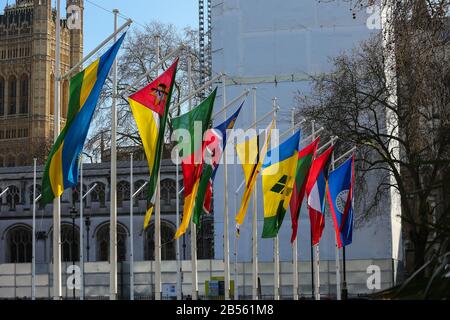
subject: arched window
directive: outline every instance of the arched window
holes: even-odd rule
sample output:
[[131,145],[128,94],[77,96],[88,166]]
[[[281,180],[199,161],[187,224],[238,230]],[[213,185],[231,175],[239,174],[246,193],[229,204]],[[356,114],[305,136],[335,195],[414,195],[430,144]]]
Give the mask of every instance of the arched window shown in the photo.
[[160,182],[161,187],[161,201],[163,205],[169,205],[171,204],[171,200],[176,198],[176,182],[172,179],[165,179]]
[[[100,203],[100,207],[106,207],[106,201],[105,188],[105,184],[100,182],[95,182],[97,183],[96,187],[92,190],[90,194],[91,198],[91,202],[98,202]],[[90,187],[91,187],[94,185],[92,184]]]
[[18,187],[14,186],[9,186],[9,188],[6,194],[6,200],[9,210],[15,210],[17,204],[20,204],[20,191]]
[[[79,204],[80,185],[78,184],[76,188],[72,188],[72,206],[74,206],[77,204]],[[88,191],[87,186],[83,184],[83,192],[84,194]],[[86,198],[85,196],[83,203],[84,204],[84,208],[86,208]]]
[[118,207],[122,207],[123,206],[123,202],[124,200],[126,201],[130,199],[130,186],[129,182],[125,181],[120,181],[117,186],[117,205]]
[[15,165],[15,157],[13,155],[9,155],[11,156],[8,156],[6,163],[6,167],[14,167]]
[[[33,185],[31,185],[28,190],[28,192],[30,208],[33,204]],[[40,195],[41,193],[41,187],[40,185],[36,185],[36,197]],[[38,201],[37,206],[41,207],[40,205],[40,201],[39,203]]]
[[[97,259],[97,261],[109,261],[110,239],[110,224],[106,223],[99,228],[96,234]],[[126,261],[126,243],[128,234],[124,226],[118,223],[117,226],[117,257],[118,261]]]
[[28,113],[29,95],[29,81],[28,77],[26,74],[22,75],[20,83],[21,87],[20,94],[20,113],[22,114],[26,114]]
[[214,225],[212,217],[202,215],[201,222],[201,227],[197,229],[197,255],[198,259],[213,259],[214,255]]
[[[174,237],[175,233],[175,229],[171,223],[161,220],[161,260],[175,260],[176,258],[175,244]],[[144,260],[154,260],[154,252],[155,248],[154,241],[154,223],[146,230],[145,237],[144,250]]]
[[3,116],[5,112],[5,81],[3,77],[0,77],[0,116]]
[[[138,206],[140,200],[145,200],[147,199],[148,191],[148,183],[134,198],[134,206]],[[144,180],[137,180],[139,181],[135,182],[134,189],[135,193],[145,182]]]
[[10,229],[7,233],[6,240],[7,250],[6,255],[6,261],[9,263],[27,263],[31,262],[32,258],[32,231],[30,227],[26,226],[19,225]]
[[61,258],[63,262],[79,261],[79,231],[78,227],[71,224],[62,224],[61,229]]
[[17,160],[16,162],[18,166],[26,166],[27,164],[27,158],[25,154],[20,154],[17,156]]
[[9,107],[8,114],[16,114],[16,108],[17,88],[17,81],[15,76],[10,76],[9,81]]

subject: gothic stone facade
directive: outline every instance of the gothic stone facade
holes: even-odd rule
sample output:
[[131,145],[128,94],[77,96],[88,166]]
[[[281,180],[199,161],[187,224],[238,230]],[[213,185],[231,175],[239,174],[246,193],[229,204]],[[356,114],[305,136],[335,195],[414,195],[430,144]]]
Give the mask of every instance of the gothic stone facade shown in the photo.
[[[0,16],[0,167],[6,166],[10,167],[24,165],[32,165],[32,159],[35,155],[41,164],[44,160],[53,140],[53,103],[55,71],[55,43],[56,13],[51,6],[51,0],[17,0],[15,4],[7,6],[4,10],[4,14]],[[63,74],[83,58],[83,29],[68,29],[67,18],[59,21],[61,28],[61,73]],[[69,82],[66,80],[61,83],[61,116],[63,125],[67,111],[69,88]],[[83,15],[83,0],[66,0],[66,6],[75,5],[80,7],[81,20]]]
[[[79,188],[66,190],[61,199],[61,213],[62,229],[61,233],[62,249],[62,260],[68,262],[79,260],[79,224],[84,223],[84,251],[86,261],[107,261],[109,250],[109,233],[110,167],[109,163],[83,165],[83,193],[96,184],[94,189],[84,200],[84,221],[80,222],[79,215]],[[10,187],[0,200],[0,263],[22,263],[31,262],[33,178],[33,167],[15,167],[13,168],[0,168],[0,192]],[[162,260],[176,260],[175,242],[173,238],[176,230],[176,196],[175,167],[170,160],[163,160],[161,168],[161,226]],[[117,196],[118,218],[118,257],[120,261],[129,261],[130,191],[130,170],[128,162],[118,162]],[[132,235],[134,240],[134,259],[138,261],[154,259],[154,231],[153,222],[146,231],[142,232],[143,221],[147,206],[146,187],[133,200],[134,231]],[[50,263],[52,259],[52,204],[42,207],[36,206],[36,263]],[[211,217],[204,217],[201,227],[198,231],[198,255],[200,259],[211,259],[214,255],[213,221]],[[134,188],[135,192],[148,178],[148,166],[146,161],[136,161],[134,165]],[[185,237],[180,238],[181,259],[190,259],[189,231]],[[37,167],[37,194],[39,194],[43,171],[43,167]]]

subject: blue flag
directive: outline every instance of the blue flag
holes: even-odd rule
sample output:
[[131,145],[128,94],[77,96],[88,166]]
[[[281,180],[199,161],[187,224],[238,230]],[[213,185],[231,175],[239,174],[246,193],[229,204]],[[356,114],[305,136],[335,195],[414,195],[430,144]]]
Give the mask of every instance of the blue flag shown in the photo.
[[340,248],[352,243],[353,215],[353,196],[354,174],[354,155],[329,174],[327,195],[330,208],[334,223],[338,246]]

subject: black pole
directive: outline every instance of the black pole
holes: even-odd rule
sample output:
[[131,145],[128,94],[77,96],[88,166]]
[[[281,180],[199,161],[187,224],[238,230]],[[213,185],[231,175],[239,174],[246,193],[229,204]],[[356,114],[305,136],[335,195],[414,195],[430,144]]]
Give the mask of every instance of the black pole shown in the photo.
[[310,240],[311,246],[310,250],[311,262],[311,276],[312,294],[312,299],[315,299],[314,290],[315,292],[314,283],[314,268],[313,251],[313,242],[312,227],[310,230]]
[[88,263],[89,261],[89,255],[90,245],[89,240],[90,222],[90,217],[86,215],[85,222],[87,234],[86,245],[87,256],[86,259]]
[[345,300],[348,298],[348,294],[346,278],[346,259],[345,246],[343,246],[343,278],[342,295],[342,299]]
[[75,252],[75,212],[73,212],[72,215],[72,253],[73,271],[73,299],[75,300],[76,293],[75,290],[76,290],[75,287]]

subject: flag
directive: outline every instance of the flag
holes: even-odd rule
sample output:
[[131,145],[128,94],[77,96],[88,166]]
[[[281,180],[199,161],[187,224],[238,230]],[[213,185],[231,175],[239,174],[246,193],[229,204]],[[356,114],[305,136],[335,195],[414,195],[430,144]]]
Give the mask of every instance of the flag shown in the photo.
[[266,158],[262,167],[262,187],[264,207],[264,222],[262,234],[262,238],[271,238],[276,237],[280,228],[286,212],[292,194],[295,178],[300,137],[300,131],[298,131],[279,146],[268,151]]
[[260,136],[255,134],[255,136],[243,142],[236,144],[236,150],[244,172],[245,182],[245,188],[240,208],[236,216],[237,228],[243,223],[248,206],[251,197],[251,193],[254,187],[268,148],[268,141],[270,140],[271,134],[275,124],[275,120],[273,120],[263,134],[266,136],[261,150],[259,150],[260,144]]
[[204,161],[196,200],[195,201],[193,220],[198,226],[200,223],[200,216],[204,213],[209,214],[211,210],[211,206],[213,183],[219,164],[222,154],[225,149],[227,141],[227,130],[233,129],[236,120],[244,103],[243,101],[235,113],[224,122],[213,129],[206,130],[205,139],[204,155],[203,157]]
[[42,196],[40,200],[41,206],[49,203],[56,197],[61,196],[65,189],[75,187],[78,183],[79,159],[102,88],[125,36],[125,32],[106,52],[82,71],[77,74],[70,79],[70,92],[68,110],[68,114],[65,125],[51,149],[45,165],[45,169],[42,182]]
[[[184,191],[184,201],[182,222],[175,235],[175,240],[184,234],[188,227],[192,213],[202,171],[202,157],[205,145],[202,141],[199,142],[200,146],[196,149],[197,139],[202,139],[205,132],[210,124],[211,116],[217,89],[217,87],[209,96],[196,107],[190,111],[178,117],[172,119],[172,126],[174,131],[174,135],[177,141],[183,141],[184,147],[180,150],[184,153],[181,157],[183,175]],[[187,132],[190,138],[185,141],[186,137],[183,135]],[[196,132],[195,127],[200,128],[200,132]],[[200,138],[194,134],[201,134]]]
[[178,58],[169,68],[151,83],[135,93],[129,96],[128,100],[140,135],[145,154],[147,159],[150,175],[148,191],[148,197],[150,200],[150,206],[146,213],[144,220],[144,231],[149,225],[156,198],[156,190],[159,172],[165,129],[172,92],[178,63]]
[[327,196],[334,224],[337,237],[338,248],[351,244],[352,240],[353,216],[353,196],[354,174],[354,155],[340,166],[334,170],[329,175]]
[[311,167],[306,186],[307,203],[309,212],[313,246],[319,243],[325,225],[324,214],[324,203],[328,173],[328,169],[334,147],[332,146],[315,159]]
[[292,228],[291,243],[296,239],[298,227],[298,221],[301,207],[305,193],[307,179],[310,171],[311,165],[316,154],[317,147],[320,140],[320,136],[317,139],[303,149],[299,151],[298,155],[296,173],[292,196],[290,202],[290,208],[292,224]]

